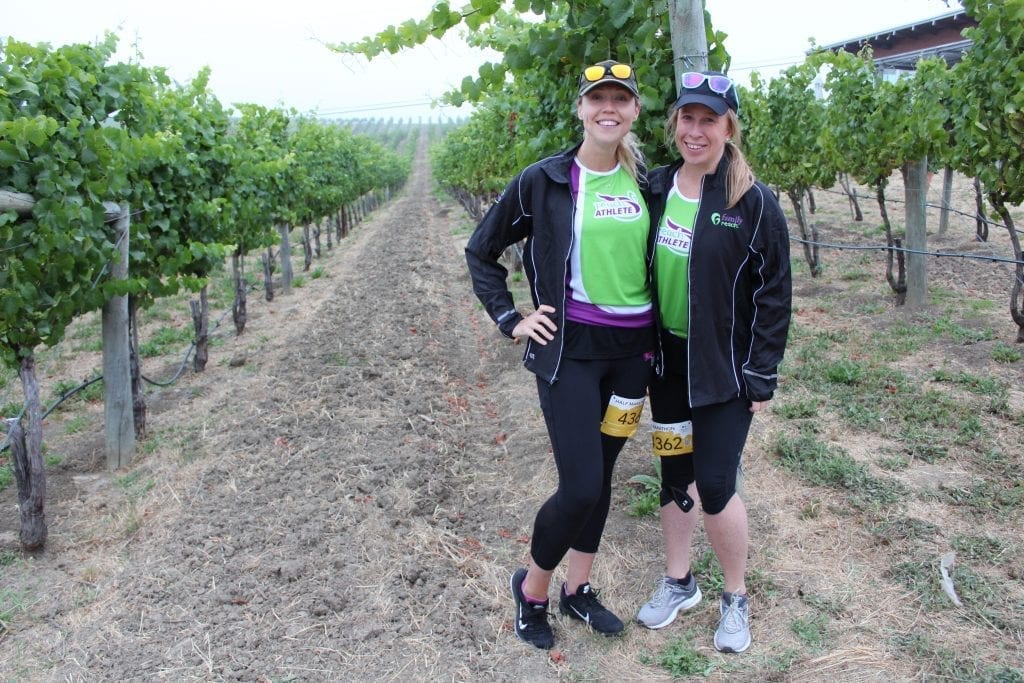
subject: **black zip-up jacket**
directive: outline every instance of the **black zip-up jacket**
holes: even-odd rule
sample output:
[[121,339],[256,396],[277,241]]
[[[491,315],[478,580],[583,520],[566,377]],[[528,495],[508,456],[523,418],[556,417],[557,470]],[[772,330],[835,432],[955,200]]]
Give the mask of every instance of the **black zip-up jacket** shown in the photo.
[[[695,408],[744,397],[751,401],[770,400],[777,386],[778,370],[786,346],[791,310],[791,279],[788,230],[784,214],[773,194],[758,181],[732,209],[726,209],[726,180],[729,160],[726,152],[715,173],[704,176],[689,257],[689,314],[687,367],[690,405]],[[682,159],[651,172],[648,204],[651,217],[650,250],[653,254],[659,226],[676,171],[682,166]],[[666,359],[662,366],[673,367],[672,359]]]
[[524,354],[524,366],[549,383],[556,382],[564,345],[566,283],[573,237],[574,205],[571,190],[570,170],[579,149],[579,145],[561,153],[541,160],[525,168],[507,187],[476,228],[467,245],[465,251],[474,291],[504,336],[511,338],[513,329],[523,317],[515,308],[513,297],[507,286],[507,270],[497,261],[506,247],[526,239],[523,257],[524,268],[535,309],[542,304],[551,305],[556,311],[552,316],[558,328],[552,340],[543,346],[528,338]]
[[540,160],[524,169],[507,187],[476,228],[465,249],[474,291],[503,335],[512,339],[512,331],[523,317],[515,308],[513,297],[507,286],[507,270],[497,260],[507,247],[526,238],[523,259],[524,270],[528,280],[534,308],[546,303],[555,309],[554,319],[558,328],[553,339],[543,346],[528,338],[523,361],[527,368],[550,383],[556,381],[564,340],[563,336],[568,260],[573,237],[574,204],[571,193],[570,169],[579,146],[560,154]]

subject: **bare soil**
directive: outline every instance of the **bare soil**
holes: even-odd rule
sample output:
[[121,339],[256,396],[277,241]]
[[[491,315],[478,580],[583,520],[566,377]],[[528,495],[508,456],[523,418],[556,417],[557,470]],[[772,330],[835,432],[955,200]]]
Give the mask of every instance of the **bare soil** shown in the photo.
[[[744,494],[751,517],[751,570],[771,579],[773,591],[753,596],[754,644],[745,656],[715,654],[710,639],[717,620],[716,593],[671,627],[654,633],[630,623],[623,638],[607,639],[554,615],[557,649],[546,653],[519,642],[512,632],[508,574],[526,560],[534,512],[554,488],[555,478],[532,375],[521,368],[520,349],[499,336],[472,294],[461,251],[470,226],[455,204],[436,198],[422,148],[407,187],[316,263],[327,272],[269,303],[252,296],[244,335],[221,329],[206,373],[188,373],[170,388],[149,388],[150,432],[131,467],[111,474],[104,469],[101,405],[79,405],[89,426],[71,434],[61,429],[71,417],[58,412],[44,427],[49,450],[66,458],[48,472],[49,545],[37,555],[19,553],[15,487],[0,492],[0,679],[16,681],[172,680],[314,681],[422,680],[426,681],[669,680],[656,658],[666,645],[685,638],[709,659],[711,680],[873,681],[926,679],[933,663],[892,647],[893,636],[923,632],[936,643],[996,660],[1021,645],[1021,636],[954,609],[926,610],[906,586],[885,578],[901,539],[881,539],[834,505],[835,493],[804,484],[774,463],[768,446],[785,421],[773,413],[758,416],[745,455]],[[630,622],[663,569],[658,519],[628,515],[629,477],[652,471],[646,432],[628,444],[617,467],[613,507],[593,578],[607,605]],[[886,293],[881,256],[826,252],[829,269],[818,280],[799,269],[795,285],[798,323],[810,326],[890,325],[904,317]],[[922,351],[907,363],[920,368],[936,362],[997,374],[1014,383],[1010,403],[1022,414],[1021,363],[998,366],[990,362],[993,343],[1012,344],[1016,331],[1006,311],[1010,269],[945,258],[929,266],[938,286],[998,302],[995,310],[977,312],[997,333],[991,342]],[[903,513],[939,526],[935,558],[956,532],[992,524],[930,499],[914,498]],[[920,463],[900,474],[916,491],[971,478],[964,464],[955,458],[936,464]],[[793,621],[813,614],[807,595],[822,595],[833,607],[824,646],[809,649],[794,635]],[[881,437],[856,433],[825,419],[831,438],[871,464],[886,445]],[[953,250],[972,248],[973,221],[932,246]],[[844,199],[821,194],[818,207],[839,222],[849,218]],[[1023,603],[1019,574],[1008,579],[1007,601]],[[872,301],[886,309],[866,317],[859,307]],[[1003,524],[1022,528],[1016,512],[990,528]],[[710,550],[702,532],[697,539],[697,556]],[[853,267],[870,272],[868,278],[848,278]],[[1023,440],[1021,427],[1004,438]]]

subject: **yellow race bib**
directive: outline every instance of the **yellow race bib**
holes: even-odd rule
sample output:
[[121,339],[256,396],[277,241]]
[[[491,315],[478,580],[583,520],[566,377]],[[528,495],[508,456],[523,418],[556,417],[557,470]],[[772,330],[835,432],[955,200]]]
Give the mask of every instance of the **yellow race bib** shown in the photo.
[[603,433],[610,436],[628,438],[634,435],[637,431],[645,401],[644,397],[633,399],[625,398],[612,394],[599,430]]
[[668,457],[693,453],[692,421],[671,424],[653,423],[652,443],[654,454],[660,457]]

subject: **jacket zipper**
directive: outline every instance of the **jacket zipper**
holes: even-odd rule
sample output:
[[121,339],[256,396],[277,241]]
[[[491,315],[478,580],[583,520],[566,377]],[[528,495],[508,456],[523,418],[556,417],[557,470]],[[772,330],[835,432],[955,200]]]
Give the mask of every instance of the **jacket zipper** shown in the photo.
[[[565,323],[567,291],[566,281],[568,272],[568,263],[571,255],[574,242],[575,230],[575,218],[577,210],[576,201],[573,199],[570,226],[570,237],[568,247],[563,259],[562,289],[563,293],[560,311],[559,310],[560,328],[560,344],[556,360],[556,364],[552,374],[551,385],[557,380],[564,351],[565,339]],[[570,181],[570,196],[572,195],[571,180]]]
[[691,279],[692,265],[688,263],[694,256],[697,239],[698,228],[701,223],[700,219],[704,196],[704,188],[707,176],[703,175],[701,181],[700,194],[694,222],[690,253],[688,257],[687,280],[688,287],[687,308],[687,324],[686,363],[687,369],[687,404],[692,406],[692,390],[691,386],[692,380],[690,342],[691,338],[692,310],[691,302],[693,298],[692,277]]

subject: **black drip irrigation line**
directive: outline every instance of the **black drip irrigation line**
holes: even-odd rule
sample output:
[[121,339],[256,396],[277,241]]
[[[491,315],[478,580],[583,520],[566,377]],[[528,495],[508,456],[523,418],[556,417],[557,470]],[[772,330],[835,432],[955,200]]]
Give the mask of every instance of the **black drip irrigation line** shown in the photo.
[[[99,375],[84,382],[78,386],[67,391],[58,398],[53,405],[42,414],[41,419],[45,419],[64,402],[89,386],[103,379],[103,375]],[[5,433],[4,441],[0,446],[0,454],[8,449],[10,445]],[[25,411],[24,405],[21,412],[15,417],[4,421],[20,421],[24,415]]]
[[196,341],[192,340],[186,351],[181,363],[178,369],[170,379],[163,381],[153,380],[140,372],[140,377],[150,385],[162,387],[166,387],[171,385],[179,379],[184,370],[187,366],[188,360],[196,346]]
[[[170,386],[179,379],[187,366],[189,358],[196,347],[196,341],[192,340],[178,369],[169,380],[161,381],[151,379],[140,373],[140,377],[148,383],[155,386],[164,387]],[[65,401],[71,398],[91,385],[104,379],[101,374],[84,382],[80,385],[67,391],[58,398],[53,405],[44,412],[41,419],[45,419]],[[231,309],[226,309],[214,324],[212,332],[217,330]],[[0,446],[0,453],[6,452],[10,445],[5,433],[4,441]],[[24,406],[19,414],[10,420],[20,421],[24,415],[25,410]],[[249,291],[253,291],[259,287],[256,283],[249,286]]]

